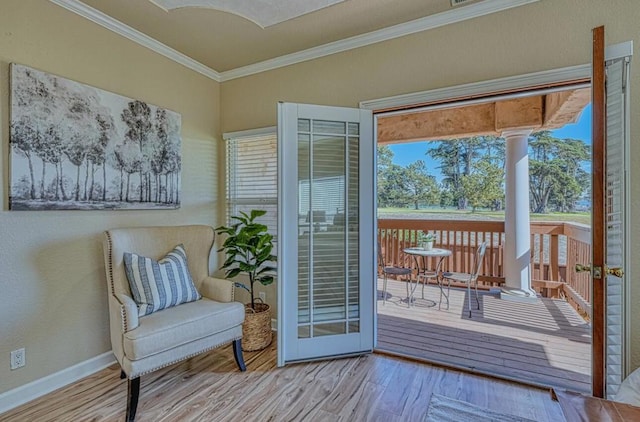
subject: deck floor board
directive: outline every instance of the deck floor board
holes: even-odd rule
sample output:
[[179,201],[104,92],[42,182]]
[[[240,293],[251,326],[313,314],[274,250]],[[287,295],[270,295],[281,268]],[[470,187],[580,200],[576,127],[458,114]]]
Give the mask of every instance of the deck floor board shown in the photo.
[[591,328],[567,302],[559,299],[542,298],[534,304],[501,300],[498,295],[488,292],[479,292],[480,310],[475,309],[475,298],[472,296],[472,317],[468,317],[467,290],[451,288],[449,310],[444,299],[439,310],[440,291],[436,285],[426,285],[423,300],[421,285],[415,292],[416,299],[412,307],[407,306],[405,282],[389,280],[386,304],[382,300],[382,280],[378,281],[378,346],[380,350],[471,370],[482,373],[514,379],[550,387],[558,387],[580,392],[589,392],[591,388]]

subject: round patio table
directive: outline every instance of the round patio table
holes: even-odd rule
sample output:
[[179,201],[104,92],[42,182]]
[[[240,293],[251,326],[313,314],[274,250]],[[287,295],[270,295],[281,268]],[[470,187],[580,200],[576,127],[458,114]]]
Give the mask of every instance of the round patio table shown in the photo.
[[[414,299],[414,294],[416,289],[420,283],[420,278],[424,278],[422,289],[422,299],[424,299],[424,289],[427,279],[431,278],[435,279],[440,290],[439,310],[441,307],[442,297],[446,297],[447,309],[449,308],[449,299],[448,294],[444,292],[443,286],[442,265],[446,257],[451,256],[452,250],[441,248],[431,248],[431,249],[416,247],[410,248],[405,248],[403,252],[412,256],[416,264],[417,272],[415,286],[411,280],[411,287],[408,302],[410,307]],[[435,270],[431,270],[427,269],[427,257],[434,257],[439,258]],[[432,305],[435,306],[435,300]]]

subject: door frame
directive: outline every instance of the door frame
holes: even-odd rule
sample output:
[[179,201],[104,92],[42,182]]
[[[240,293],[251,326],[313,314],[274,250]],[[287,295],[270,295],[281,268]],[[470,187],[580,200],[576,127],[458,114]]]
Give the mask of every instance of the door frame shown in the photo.
[[[464,105],[487,101],[491,96],[497,96],[509,98],[527,95],[527,91],[561,87],[565,85],[573,85],[584,82],[592,83],[592,64],[579,65],[478,82],[370,100],[360,102],[360,107],[374,111],[374,122],[377,129],[377,115],[381,113],[392,113],[396,111],[400,113],[407,109],[418,110],[422,107],[428,107],[432,109],[439,104],[446,108],[453,103],[457,105]],[[603,52],[602,63],[604,69],[604,61],[633,55],[633,41],[629,41],[606,47]],[[630,355],[629,333],[630,317],[628,313],[623,316],[626,329],[624,345],[625,360],[629,361]],[[599,361],[602,365],[601,371],[596,372],[592,364],[592,383],[595,387],[595,382],[604,383],[604,349]],[[605,336],[603,319],[602,324],[594,325],[592,335],[592,347],[595,342],[596,335],[595,330],[600,330],[600,337]],[[629,302],[629,283],[625,283],[625,296]],[[374,347],[377,347],[377,311],[376,313],[376,334],[374,338]],[[628,272],[624,275],[627,279],[631,277]],[[593,312],[595,316],[596,311],[594,303]],[[376,132],[373,133],[377,144]],[[465,101],[464,98],[474,98]],[[600,381],[595,379],[601,376]],[[627,372],[629,366],[625,365]]]
[[[592,180],[592,185],[591,264],[592,268],[605,268],[606,244],[605,186],[606,170],[606,90],[604,25],[593,29],[592,58]],[[592,311],[592,396],[604,398],[605,390],[605,369],[606,303],[605,274],[591,271]]]

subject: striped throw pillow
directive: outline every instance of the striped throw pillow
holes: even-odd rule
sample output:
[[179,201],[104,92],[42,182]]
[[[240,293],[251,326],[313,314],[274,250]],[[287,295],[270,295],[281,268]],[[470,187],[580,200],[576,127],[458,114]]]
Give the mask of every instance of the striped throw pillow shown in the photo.
[[132,253],[124,253],[125,270],[134,300],[138,304],[139,316],[147,315],[159,310],[200,299],[201,297],[194,284],[188,269],[186,253],[183,244],[177,246],[159,261]]

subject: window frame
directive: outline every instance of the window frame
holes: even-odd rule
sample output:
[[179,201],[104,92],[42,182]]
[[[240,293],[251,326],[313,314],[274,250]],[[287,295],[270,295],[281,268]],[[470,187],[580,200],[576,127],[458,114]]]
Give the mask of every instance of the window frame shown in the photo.
[[233,188],[237,186],[238,171],[235,171],[234,164],[238,162],[237,149],[233,151],[236,155],[231,158],[231,147],[230,142],[251,142],[252,139],[263,139],[273,135],[276,154],[274,158],[274,164],[277,170],[277,126],[266,127],[248,130],[224,133],[223,138],[225,142],[225,173],[224,177],[225,183],[225,218],[226,224],[232,224],[231,219],[231,215],[236,215],[238,208],[242,209],[245,206],[252,206],[252,208],[264,208],[264,206],[273,206],[276,210],[275,215],[270,216],[269,220],[274,220],[275,228],[269,226],[269,231],[274,237],[274,243],[277,243],[278,235],[277,223],[278,219],[277,213],[278,195],[277,191],[278,187],[277,175],[273,186],[276,193],[274,197],[262,198],[257,197],[253,198],[246,197],[242,198],[238,198],[238,191]]

